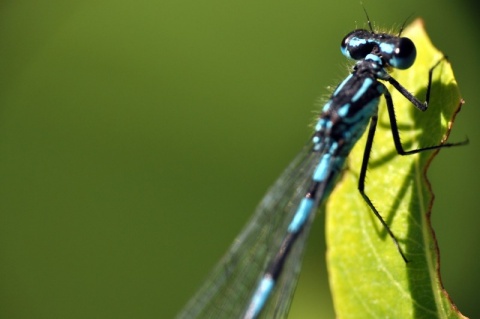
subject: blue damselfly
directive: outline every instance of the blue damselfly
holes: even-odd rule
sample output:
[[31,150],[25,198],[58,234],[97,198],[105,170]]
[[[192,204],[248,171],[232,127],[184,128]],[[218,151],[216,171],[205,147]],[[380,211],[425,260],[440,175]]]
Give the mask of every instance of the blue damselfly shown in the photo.
[[299,272],[301,259],[306,238],[317,209],[328,197],[345,165],[346,159],[354,145],[366,131],[367,137],[362,163],[358,178],[358,190],[362,197],[393,241],[400,256],[407,263],[409,258],[402,249],[396,237],[365,192],[365,183],[369,159],[378,122],[378,107],[381,96],[385,97],[394,146],[398,155],[409,155],[450,146],[462,145],[468,142],[451,143],[406,150],[400,140],[399,128],[395,116],[393,99],[388,89],[381,81],[388,83],[420,111],[426,111],[429,104],[433,72],[446,58],[442,58],[435,62],[426,76],[428,81],[424,102],[418,99],[388,73],[393,69],[409,69],[415,61],[417,53],[414,43],[408,38],[402,37],[403,25],[397,35],[375,32],[368,20],[369,30],[357,29],[346,35],[341,44],[341,51],[348,58],[357,61],[351,73],[335,90],[323,107],[310,142],[293,161],[267,193],[257,208],[254,215],[201,289],[177,318],[255,318],[262,314],[268,317],[283,317],[288,310]]

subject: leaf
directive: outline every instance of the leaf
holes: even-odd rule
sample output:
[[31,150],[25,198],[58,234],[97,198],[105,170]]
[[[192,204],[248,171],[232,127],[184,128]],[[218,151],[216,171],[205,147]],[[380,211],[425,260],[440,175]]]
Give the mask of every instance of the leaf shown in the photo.
[[[337,318],[465,318],[456,308],[443,288],[440,280],[438,248],[430,221],[430,215],[433,203],[433,194],[425,173],[438,151],[429,151],[407,156],[398,156],[393,143],[385,102],[382,98],[379,121],[370,159],[366,182],[366,192],[397,238],[409,261],[405,263],[388,234],[363,200],[357,189],[358,179],[365,143],[365,136],[357,143],[348,160],[348,167],[330,199],[327,208],[327,256],[330,282]],[[392,94],[403,145],[406,150],[435,145],[447,139],[454,117],[463,103],[450,64],[445,59],[434,71],[429,109],[422,113],[392,87],[387,87]],[[423,102],[425,98],[429,69],[442,59],[443,54],[433,47],[424,29],[422,20],[418,19],[404,30],[403,36],[408,37],[415,43],[417,50],[417,59],[413,67],[407,70],[392,72],[392,76]]]

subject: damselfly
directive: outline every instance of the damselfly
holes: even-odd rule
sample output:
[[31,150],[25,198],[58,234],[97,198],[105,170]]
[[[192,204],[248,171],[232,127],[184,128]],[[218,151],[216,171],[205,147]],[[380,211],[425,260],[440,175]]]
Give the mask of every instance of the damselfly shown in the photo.
[[358,191],[389,235],[404,262],[409,262],[397,239],[371,201],[364,188],[368,162],[378,122],[378,107],[381,96],[385,97],[394,145],[399,155],[408,155],[430,150],[468,143],[448,143],[405,151],[401,142],[391,94],[381,81],[389,83],[420,111],[426,111],[429,104],[433,70],[446,58],[440,59],[429,71],[425,102],[420,101],[388,73],[392,69],[409,69],[416,59],[416,47],[410,39],[402,36],[403,25],[398,35],[374,32],[369,20],[369,30],[358,29],[347,34],[341,43],[341,51],[347,57],[356,61],[351,73],[335,90],[323,107],[310,142],[294,160],[270,189],[257,208],[254,215],[200,290],[187,305],[177,318],[255,318],[261,313],[269,318],[283,317],[288,310],[299,272],[301,258],[306,238],[317,209],[330,194],[345,164],[346,158],[360,137],[367,131],[367,139],[358,180]]

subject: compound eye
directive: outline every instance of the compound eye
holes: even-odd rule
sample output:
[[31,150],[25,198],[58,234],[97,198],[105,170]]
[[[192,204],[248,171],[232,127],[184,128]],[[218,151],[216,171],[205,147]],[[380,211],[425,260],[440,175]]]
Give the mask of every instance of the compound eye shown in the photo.
[[372,41],[369,41],[371,37],[371,33],[365,30],[361,29],[350,32],[350,33],[345,36],[341,43],[341,50],[342,54],[351,59],[355,60],[359,60],[363,59],[370,53],[371,53],[375,45]]
[[351,40],[351,38],[355,36],[356,31],[351,31],[353,32],[348,33],[343,39],[340,47],[342,54],[349,58],[353,59],[350,53],[349,46],[349,44]]
[[414,43],[408,38],[400,38],[396,47],[394,50],[393,55],[389,62],[390,65],[396,68],[401,69],[406,69],[412,66],[416,58],[416,49]]

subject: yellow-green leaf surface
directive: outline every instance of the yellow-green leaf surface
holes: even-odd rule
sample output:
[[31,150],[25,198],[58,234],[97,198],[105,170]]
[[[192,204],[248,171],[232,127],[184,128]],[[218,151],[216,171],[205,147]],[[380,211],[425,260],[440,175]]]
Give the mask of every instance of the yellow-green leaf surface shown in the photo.
[[[348,167],[330,199],[327,208],[327,256],[330,282],[337,318],[464,318],[451,301],[442,286],[439,273],[439,261],[437,244],[431,227],[430,216],[433,207],[433,194],[426,175],[429,164],[438,151],[430,151],[408,156],[398,156],[393,143],[385,102],[380,105],[380,117],[367,173],[366,192],[396,236],[410,263],[405,263],[385,230],[365,203],[357,190],[358,179],[365,143],[365,136],[359,141],[348,159]],[[462,103],[459,91],[449,61],[444,61],[434,70],[430,104],[427,111],[421,112],[393,88],[388,86],[393,98],[402,142],[406,150],[435,145],[445,141],[454,118]],[[402,34],[414,42],[417,49],[417,58],[413,67],[407,70],[395,72],[391,75],[421,100],[425,99],[429,69],[444,56],[433,46],[425,31],[421,20],[416,20]]]

